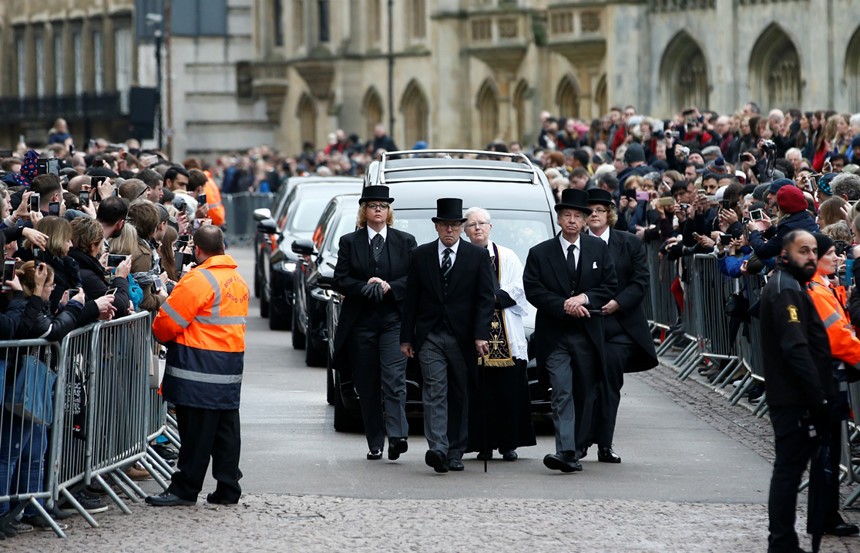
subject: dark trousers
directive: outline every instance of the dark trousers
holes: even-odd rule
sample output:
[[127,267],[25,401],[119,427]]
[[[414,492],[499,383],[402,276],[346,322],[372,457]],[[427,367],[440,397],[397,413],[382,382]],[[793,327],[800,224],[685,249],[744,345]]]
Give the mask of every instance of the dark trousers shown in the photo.
[[[786,552],[794,552],[798,547],[798,539],[795,528],[797,497],[803,474],[807,467],[818,443],[818,439],[809,436],[809,421],[805,417],[807,410],[802,407],[771,407],[769,411],[775,434],[775,458],[769,496],[769,553]],[[830,527],[843,522],[839,512],[839,467],[841,448],[841,421],[835,421],[830,424],[830,435],[828,441],[831,451],[831,465],[832,475],[827,492],[825,520],[825,527]],[[812,489],[808,493],[815,493]]]
[[574,451],[587,447],[592,426],[597,368],[600,364],[600,355],[584,331],[566,333],[548,355],[545,364],[549,375],[552,388],[551,401],[557,452]]
[[181,443],[177,463],[177,471],[173,475],[168,491],[183,499],[196,500],[202,489],[210,458],[212,459],[212,474],[218,483],[215,492],[224,499],[229,501],[238,500],[241,494],[241,488],[238,482],[242,475],[239,466],[241,440],[240,435],[240,419],[238,410],[214,410],[176,405],[176,411],[178,427]]
[[395,308],[383,308],[374,309],[357,323],[350,336],[350,357],[354,384],[358,393],[366,437],[369,449],[378,451],[383,448],[385,435],[399,438],[408,436],[408,424],[405,413],[406,397],[406,371],[407,359],[400,350],[399,338],[400,332],[400,318]]
[[417,354],[421,366],[423,383],[422,398],[424,409],[424,429],[429,449],[439,451],[449,459],[462,459],[468,444],[468,370],[458,343],[452,334],[446,330],[429,333]]
[[635,344],[625,335],[627,339],[611,340],[606,343],[604,348],[606,363],[603,380],[599,384],[597,388],[592,440],[602,447],[612,447],[614,434],[624,378],[624,371],[635,350]]

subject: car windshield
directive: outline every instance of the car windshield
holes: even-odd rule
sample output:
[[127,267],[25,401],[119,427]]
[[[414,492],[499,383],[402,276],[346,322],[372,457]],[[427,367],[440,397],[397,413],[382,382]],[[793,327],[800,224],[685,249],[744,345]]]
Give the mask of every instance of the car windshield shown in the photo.
[[[500,210],[490,209],[492,223],[491,240],[514,251],[524,265],[530,248],[538,243],[551,237],[554,233],[551,217],[545,212],[539,212]],[[431,217],[435,216],[435,210],[404,210],[395,211],[395,227],[415,236],[418,245],[438,238]],[[464,232],[461,238],[468,240]]]
[[292,214],[288,217],[287,230],[294,232],[312,232],[319,220],[321,214],[331,198],[331,194],[320,196],[307,194],[297,200],[294,204],[294,208]]

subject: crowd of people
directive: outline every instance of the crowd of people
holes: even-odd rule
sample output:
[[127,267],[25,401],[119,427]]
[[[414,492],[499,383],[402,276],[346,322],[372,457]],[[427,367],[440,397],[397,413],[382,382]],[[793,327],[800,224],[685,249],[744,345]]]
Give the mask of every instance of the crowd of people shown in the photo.
[[[57,122],[51,144],[40,150],[22,148],[0,161],[0,240],[6,259],[0,310],[0,340],[42,339],[57,342],[74,329],[138,312],[177,313],[176,304],[189,294],[183,275],[205,271],[218,277],[222,271],[215,261],[228,265],[229,256],[224,256],[224,214],[219,187],[207,166],[192,157],[178,164],[157,151],[140,150],[134,142],[117,147],[103,140],[91,141],[86,150],[76,150],[62,122]],[[51,419],[34,416],[34,407],[27,404],[21,411],[3,410],[0,414],[0,497],[44,491],[47,450]],[[177,354],[183,340],[175,334],[161,334],[157,353],[168,363],[164,392],[178,409],[185,409],[180,419],[188,418],[187,402],[175,368],[188,371],[187,354]],[[49,525],[30,502],[20,511],[14,502],[0,502],[0,539]],[[56,372],[56,359],[34,355],[22,363],[11,348],[3,364],[7,399],[13,386],[22,386],[40,365]],[[80,485],[73,490],[76,501],[90,513],[105,511],[102,488]],[[153,448],[169,462],[178,464],[179,474],[188,473],[190,463],[165,444],[155,443]],[[241,375],[241,352],[244,348],[244,321],[219,321],[216,312],[206,314],[221,329],[241,326],[241,346],[230,362],[237,363]],[[247,307],[247,287],[238,275],[232,281],[233,304]],[[132,464],[125,469],[128,476],[136,480],[150,477],[142,466]],[[50,514],[60,519],[74,512],[74,505],[60,504]],[[198,283],[190,293],[204,302],[207,297]],[[205,345],[210,358],[218,347]],[[202,318],[194,324],[206,325]],[[214,292],[208,298],[222,297]]]

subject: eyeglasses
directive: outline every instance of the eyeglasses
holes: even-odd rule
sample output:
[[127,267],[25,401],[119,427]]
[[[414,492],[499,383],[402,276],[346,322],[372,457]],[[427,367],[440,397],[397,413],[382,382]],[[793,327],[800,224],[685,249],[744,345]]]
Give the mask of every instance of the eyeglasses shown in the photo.
[[601,208],[593,208],[592,211],[592,213],[607,213],[608,211],[607,209]]
[[378,210],[376,209],[382,210],[390,208],[388,203],[367,203],[366,205],[367,209],[374,210]]
[[473,228],[484,227],[490,226],[490,222],[475,222],[473,223],[469,223],[464,226],[469,229]]

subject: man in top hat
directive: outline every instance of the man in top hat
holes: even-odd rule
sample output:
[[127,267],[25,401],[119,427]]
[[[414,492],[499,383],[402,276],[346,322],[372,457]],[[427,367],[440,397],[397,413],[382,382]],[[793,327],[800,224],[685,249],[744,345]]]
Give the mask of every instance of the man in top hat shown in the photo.
[[340,237],[337,265],[334,274],[334,288],[344,296],[334,346],[334,365],[339,370],[350,371],[359,399],[368,447],[367,460],[381,460],[385,436],[389,438],[388,459],[395,460],[407,450],[408,426],[405,412],[406,398],[406,358],[399,352],[401,314],[406,295],[406,280],[411,252],[417,245],[412,235],[393,228],[394,215],[388,186],[364,186],[359,202],[358,230]]
[[[621,458],[612,449],[614,433],[624,374],[651,369],[658,364],[657,356],[642,304],[649,288],[649,273],[644,246],[641,240],[631,233],[614,230],[617,217],[615,204],[609,192],[599,189],[588,190],[588,207],[593,211],[587,220],[587,233],[600,239],[608,245],[616,273],[617,287],[614,295],[602,308],[606,362],[603,379],[598,385],[592,429],[587,443],[596,443],[598,447],[598,462],[621,463]],[[581,458],[587,451],[581,451]]]
[[587,217],[593,212],[588,206],[588,196],[585,191],[568,189],[563,191],[561,201],[555,205],[560,234],[531,248],[526,263],[523,279],[527,298],[537,309],[535,328],[535,342],[538,365],[546,368],[552,388],[551,402],[555,429],[556,453],[545,455],[544,463],[547,468],[568,472],[583,470],[577,454],[587,442],[594,402],[594,386],[601,380],[605,363],[603,323],[600,310],[614,297],[617,282],[613,261],[607,245],[603,240],[583,233]]
[[401,352],[411,358],[417,354],[421,367],[423,381],[424,429],[429,448],[424,461],[438,473],[463,470],[462,457],[468,445],[468,375],[476,370],[478,357],[489,353],[490,328],[494,307],[494,283],[490,260],[487,250],[460,239],[464,219],[461,198],[442,198],[437,200],[437,216],[433,217],[438,239],[418,247],[413,251],[407,279],[407,290],[401,328]]

